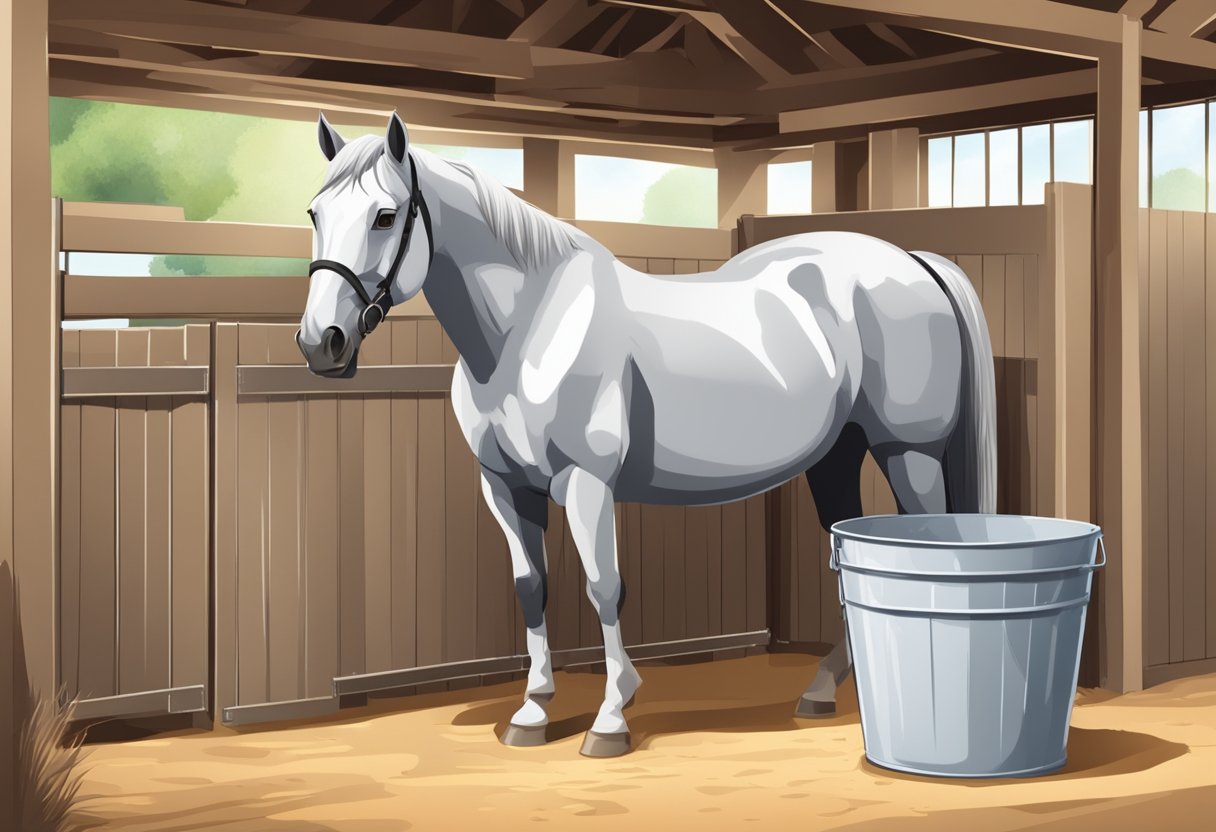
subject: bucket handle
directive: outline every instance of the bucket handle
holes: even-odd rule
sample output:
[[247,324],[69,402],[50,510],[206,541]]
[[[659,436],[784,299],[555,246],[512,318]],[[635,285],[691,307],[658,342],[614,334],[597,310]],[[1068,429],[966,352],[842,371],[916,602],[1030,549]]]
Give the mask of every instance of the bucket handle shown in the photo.
[[834,533],[830,533],[830,543],[829,568],[832,571],[837,573],[837,580],[838,596],[842,614],[843,615],[845,605],[845,601],[843,587],[843,577],[840,573],[841,571],[840,554],[840,544],[839,539]]
[[1096,561],[1088,567],[1095,570],[1104,567],[1107,563],[1107,554],[1104,543],[1104,535],[1099,531],[1096,544],[1101,553],[1101,559]]

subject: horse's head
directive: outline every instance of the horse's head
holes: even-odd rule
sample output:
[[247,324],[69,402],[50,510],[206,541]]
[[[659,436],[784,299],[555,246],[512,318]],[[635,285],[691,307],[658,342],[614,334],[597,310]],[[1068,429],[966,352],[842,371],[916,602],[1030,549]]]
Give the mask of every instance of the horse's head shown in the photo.
[[390,306],[413,297],[422,287],[430,262],[432,241],[429,217],[421,193],[404,123],[394,112],[384,138],[365,136],[346,143],[321,115],[318,125],[319,144],[330,164],[322,187],[307,209],[314,226],[313,248],[308,299],[296,340],[312,372],[325,376],[350,377],[356,370],[359,345],[385,316]]

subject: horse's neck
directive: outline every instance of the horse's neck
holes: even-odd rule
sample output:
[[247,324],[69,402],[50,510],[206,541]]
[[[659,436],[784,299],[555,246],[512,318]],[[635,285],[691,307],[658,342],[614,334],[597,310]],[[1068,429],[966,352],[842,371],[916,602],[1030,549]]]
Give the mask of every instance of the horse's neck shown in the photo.
[[527,289],[536,290],[535,282],[544,278],[530,274],[527,279],[531,286],[525,287],[525,275],[503,243],[494,237],[481,214],[472,186],[464,174],[441,162],[427,165],[421,182],[428,204],[433,202],[434,258],[423,290],[433,311],[475,379],[483,382],[493,373],[502,355],[508,335],[531,311],[519,301]]

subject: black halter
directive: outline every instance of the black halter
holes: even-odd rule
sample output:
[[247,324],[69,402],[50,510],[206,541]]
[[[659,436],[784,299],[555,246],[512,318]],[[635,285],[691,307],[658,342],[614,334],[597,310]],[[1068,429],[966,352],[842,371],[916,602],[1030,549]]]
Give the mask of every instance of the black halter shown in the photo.
[[331,260],[313,260],[309,267],[309,276],[320,270],[329,270],[338,274],[354,289],[364,306],[359,318],[359,329],[361,336],[366,337],[385,317],[392,304],[391,287],[410,243],[417,215],[421,212],[427,236],[428,248],[428,271],[433,257],[433,238],[429,211],[420,189],[415,163],[411,153],[409,158],[412,183],[408,215],[404,223],[400,240],[389,271],[378,281],[376,294],[370,297],[360,278],[345,264]]

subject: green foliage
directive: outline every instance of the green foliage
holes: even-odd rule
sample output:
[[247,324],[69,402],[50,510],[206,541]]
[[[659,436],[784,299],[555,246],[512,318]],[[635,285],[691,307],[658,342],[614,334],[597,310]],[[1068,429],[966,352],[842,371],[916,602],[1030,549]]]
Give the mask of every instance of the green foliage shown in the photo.
[[159,255],[153,259],[149,267],[149,274],[157,276],[182,276],[205,275],[234,276],[306,276],[309,260],[301,258],[253,257],[182,255]]
[[716,209],[717,205],[715,172],[711,169],[691,167],[676,167],[664,174],[650,186],[643,199],[642,223],[676,226],[699,227],[715,227],[717,223]]
[[1205,181],[1203,176],[1187,168],[1176,168],[1152,177],[1152,207],[1164,209],[1204,211],[1205,207]]

